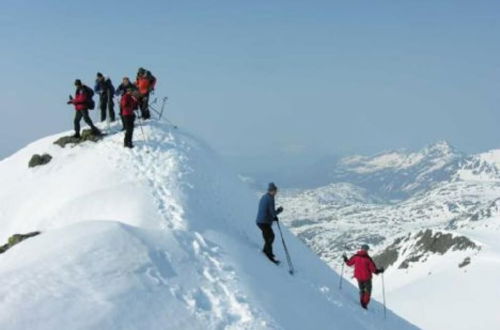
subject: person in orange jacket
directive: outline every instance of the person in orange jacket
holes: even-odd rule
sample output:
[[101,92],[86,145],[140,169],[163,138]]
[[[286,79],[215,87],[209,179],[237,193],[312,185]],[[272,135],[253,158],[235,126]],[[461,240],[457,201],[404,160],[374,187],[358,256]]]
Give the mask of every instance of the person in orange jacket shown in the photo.
[[141,67],[138,71],[136,79],[136,87],[138,88],[140,95],[139,103],[141,114],[142,119],[148,119],[151,117],[149,107],[149,99],[150,93],[154,90],[156,82],[156,78],[151,74],[151,72]]
[[368,254],[369,246],[365,244],[363,244],[358,252],[349,259],[347,257],[344,253],[343,257],[344,261],[348,266],[354,266],[354,276],[357,280],[360,293],[360,303],[363,308],[366,309],[370,301],[372,289],[372,274],[377,274],[385,272],[383,268],[378,269],[372,259]]

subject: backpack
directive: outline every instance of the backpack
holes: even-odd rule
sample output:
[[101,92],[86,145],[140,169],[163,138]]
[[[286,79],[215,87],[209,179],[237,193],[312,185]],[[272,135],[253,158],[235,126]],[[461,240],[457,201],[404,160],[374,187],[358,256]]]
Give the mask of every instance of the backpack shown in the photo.
[[88,99],[87,104],[89,110],[94,110],[95,108],[95,103],[93,99],[94,93],[94,91],[90,88],[88,86],[84,85],[84,92],[87,96]]

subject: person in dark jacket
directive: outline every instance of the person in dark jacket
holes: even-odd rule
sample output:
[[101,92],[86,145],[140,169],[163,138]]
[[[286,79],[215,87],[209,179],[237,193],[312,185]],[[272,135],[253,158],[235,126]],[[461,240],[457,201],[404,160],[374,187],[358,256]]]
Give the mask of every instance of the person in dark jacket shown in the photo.
[[348,266],[354,266],[354,276],[357,280],[360,293],[360,305],[366,310],[371,298],[372,286],[372,274],[377,274],[385,272],[383,268],[378,269],[372,259],[368,254],[369,246],[364,244],[358,252],[349,259],[347,257],[344,253],[343,257],[344,261]]
[[115,117],[113,97],[115,93],[115,89],[110,78],[105,76],[98,71],[95,84],[94,91],[99,94],[100,99],[101,121],[105,121],[107,116],[107,112],[109,108],[109,117],[111,121],[115,121]]
[[128,88],[132,88],[133,91],[137,90],[137,87],[132,83],[128,77],[124,77],[122,80],[122,82],[118,87],[115,92],[115,95],[118,96],[122,96],[127,93]]
[[72,137],[80,138],[80,123],[82,118],[90,126],[92,131],[94,135],[100,135],[101,133],[97,127],[95,127],[89,115],[89,106],[92,101],[92,96],[93,94],[92,89],[82,83],[80,79],[75,80],[75,85],[76,89],[74,98],[70,95],[70,100],[66,103],[75,105],[75,110],[74,127],[75,133]]
[[133,148],[132,140],[133,134],[135,117],[134,110],[138,108],[138,103],[137,99],[133,95],[133,89],[130,85],[127,89],[125,94],[121,98],[120,105],[122,118],[125,129],[124,147],[129,148]]
[[[133,84],[131,82],[129,78],[128,77],[124,77],[121,84],[118,87],[115,92],[115,95],[121,97],[127,93],[127,89],[131,88],[132,89],[132,93],[137,90],[137,87]],[[123,119],[121,105],[120,103],[120,115],[122,122],[122,130],[126,130],[126,125]]]
[[279,263],[279,261],[275,259],[272,246],[275,236],[272,227],[273,221],[279,221],[278,216],[283,210],[282,206],[275,210],[275,195],[277,194],[278,190],[277,186],[273,183],[270,183],[268,187],[267,193],[262,196],[260,200],[258,208],[258,212],[256,220],[257,226],[261,229],[264,240],[263,252],[271,261],[275,263]]

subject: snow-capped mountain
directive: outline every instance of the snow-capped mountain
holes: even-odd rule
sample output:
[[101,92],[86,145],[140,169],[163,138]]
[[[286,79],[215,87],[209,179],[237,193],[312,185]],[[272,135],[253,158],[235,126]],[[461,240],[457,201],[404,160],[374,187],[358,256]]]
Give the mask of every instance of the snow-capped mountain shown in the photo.
[[[104,140],[63,147],[52,144],[61,134],[39,140],[0,162],[0,242],[15,234],[41,230],[41,234],[19,243],[0,255],[0,328],[5,330],[46,329],[338,329],[348,330],[369,329],[416,329],[411,324],[389,311],[387,320],[383,320],[382,305],[374,300],[368,312],[359,309],[357,288],[348,284],[342,291],[338,290],[339,276],[285,228],[283,232],[296,269],[294,276],[288,275],[286,263],[279,266],[270,263],[261,253],[262,238],[254,223],[257,200],[255,194],[230,173],[207,145],[187,132],[153,121],[144,126],[144,135],[136,134],[136,149],[130,150],[122,148],[123,135],[116,126]],[[364,192],[347,189],[345,195],[323,194],[324,202],[340,199],[365,200]],[[47,154],[42,165],[30,168],[28,162],[33,154]],[[284,252],[280,244],[275,244],[276,254],[283,259]]]
[[[464,285],[472,285],[473,278],[465,277],[464,272],[480,273],[483,267],[489,268],[500,259],[500,247],[496,244],[491,245],[492,237],[500,238],[498,223],[500,218],[500,182],[499,178],[500,150],[469,156],[457,152],[446,143],[438,143],[417,153],[392,152],[370,157],[355,156],[342,159],[343,168],[337,167],[332,170],[336,183],[323,187],[305,190],[287,190],[280,195],[280,204],[284,205],[287,211],[282,217],[296,235],[312,248],[315,252],[333,268],[340,270],[340,255],[345,251],[354,252],[362,242],[370,244],[380,264],[390,267],[386,277],[399,285],[397,289],[418,287],[417,281],[440,282],[445,281],[463,281]],[[441,329],[443,324],[438,313],[446,314],[450,305],[443,302],[443,307],[432,305],[433,309],[422,312],[420,304],[427,294],[431,299],[438,289],[428,289],[432,292],[414,291],[413,303],[406,301],[400,312],[418,325],[428,329]],[[467,312],[467,320],[481,321],[485,325],[480,329],[491,329],[491,324],[500,324],[497,316],[485,305],[490,302],[488,290],[475,293],[484,300],[481,305],[484,309],[472,314]],[[465,249],[451,247],[443,252],[440,248],[444,241],[453,241],[452,237],[461,237],[458,242],[470,242]],[[461,297],[453,293],[441,292],[460,302],[453,305],[460,310],[467,310],[469,296]],[[458,316],[446,323],[454,329],[469,329],[471,324]],[[422,250],[422,240],[432,247]],[[336,198],[324,198],[326,193]],[[398,304],[405,298],[402,292]],[[403,198],[398,200],[388,199],[393,197]],[[429,269],[435,266],[439,271]],[[494,271],[499,277],[500,271]],[[437,266],[441,263],[447,267]],[[473,280],[480,281],[479,276]]]
[[418,152],[392,151],[369,157],[363,156],[355,156],[342,158],[331,170],[329,176],[332,182],[348,182],[359,186],[388,199],[402,199],[427,189],[439,182],[447,181],[456,170],[465,156],[457,151],[446,142],[440,142],[429,146]]

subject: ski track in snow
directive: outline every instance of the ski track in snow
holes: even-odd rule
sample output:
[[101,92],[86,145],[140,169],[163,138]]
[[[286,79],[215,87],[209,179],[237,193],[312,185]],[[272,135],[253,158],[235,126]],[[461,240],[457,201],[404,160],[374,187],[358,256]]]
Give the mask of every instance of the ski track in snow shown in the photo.
[[[203,260],[203,266],[196,266],[196,271],[208,284],[194,290],[182,291],[178,288],[173,290],[174,295],[181,298],[186,304],[203,323],[210,324],[212,329],[246,329],[259,318],[246,301],[246,297],[236,289],[237,285],[235,270],[221,262],[218,253],[220,249],[217,245],[207,242],[200,233],[196,232],[189,234],[184,232],[187,228],[183,218],[184,214],[183,207],[176,202],[171,192],[173,188],[182,184],[180,179],[194,170],[183,165],[184,156],[176,152],[176,146],[181,143],[175,140],[173,135],[169,134],[160,140],[161,136],[153,135],[146,129],[147,139],[147,144],[139,142],[131,152],[120,153],[120,159],[111,159],[112,163],[126,164],[131,162],[135,170],[134,177],[142,178],[147,181],[151,189],[151,193],[158,207],[158,211],[164,222],[161,227],[165,230],[172,230],[177,233],[177,242],[192,252],[192,258]],[[147,269],[148,276],[158,283],[167,283],[166,279],[157,273],[153,273],[153,269]],[[262,324],[266,323],[262,320]]]

